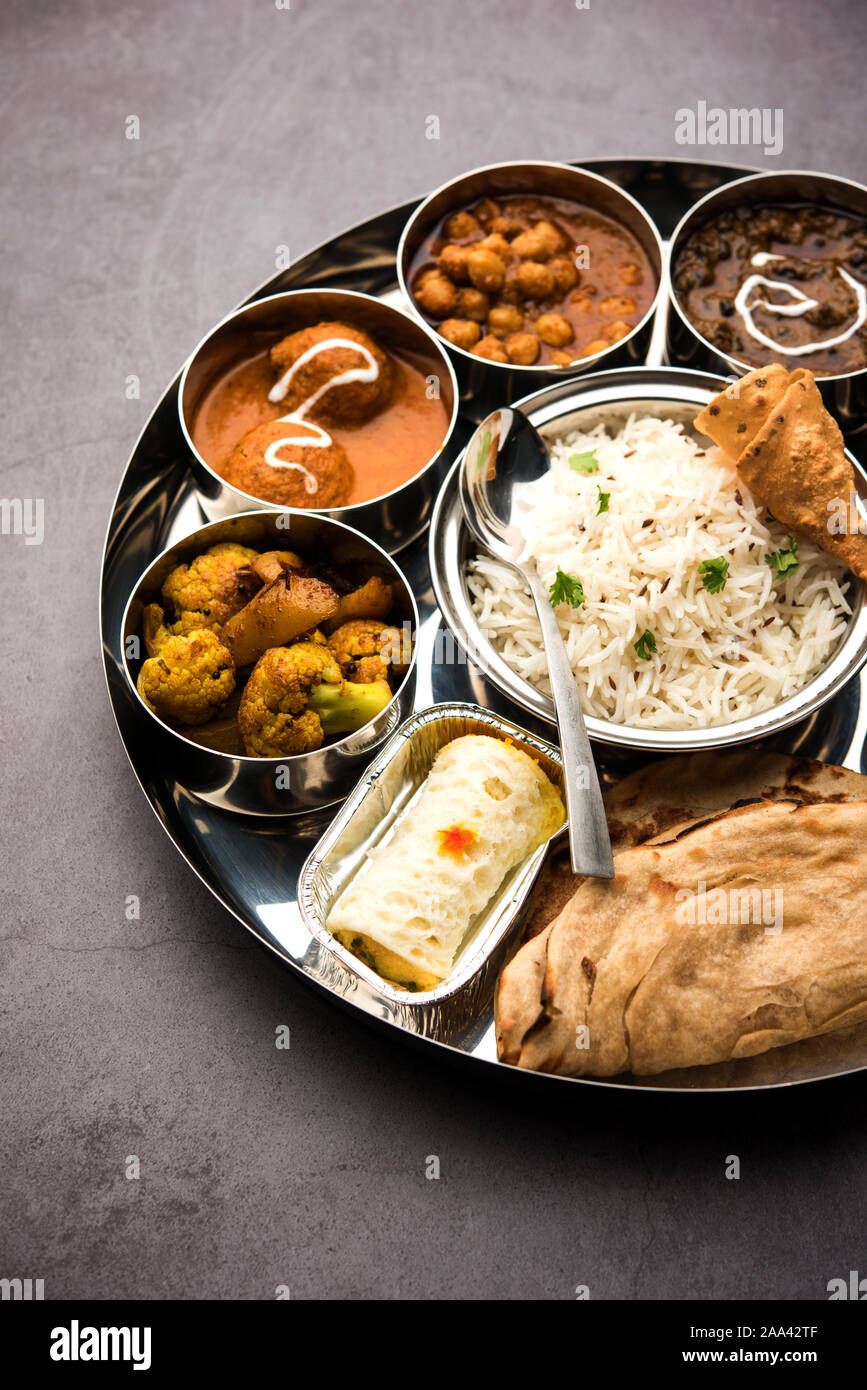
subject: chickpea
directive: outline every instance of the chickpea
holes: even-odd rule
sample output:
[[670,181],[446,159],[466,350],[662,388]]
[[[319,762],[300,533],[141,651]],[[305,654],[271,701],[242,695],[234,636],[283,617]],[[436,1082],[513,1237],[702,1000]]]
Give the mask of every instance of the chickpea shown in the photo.
[[463,349],[469,350],[474,347],[481,337],[481,330],[478,323],[469,319],[449,318],[440,325],[438,330],[441,336],[454,345]]
[[501,206],[493,199],[485,196],[476,206],[474,210],[476,218],[484,226],[492,222],[501,212]]
[[540,236],[534,228],[523,232],[514,238],[511,244],[514,253],[523,259],[541,262],[547,261],[551,254],[544,236]]
[[632,330],[630,326],[622,321],[615,321],[603,327],[601,331],[603,336],[611,343],[619,341],[628,335]]
[[518,266],[513,262],[508,268],[505,282],[498,295],[498,304],[516,307],[524,306],[524,297],[517,279],[517,272]]
[[620,268],[620,278],[624,284],[631,285],[638,285],[643,279],[643,274],[641,269],[637,264],[631,263],[627,263]]
[[508,363],[509,359],[505,349],[500,341],[491,335],[487,335],[481,339],[471,351],[475,355],[491,361],[503,363]]
[[444,247],[438,259],[438,265],[441,271],[445,274],[456,284],[467,284],[469,280],[467,263],[471,248],[451,243]]
[[463,210],[450,215],[443,227],[443,234],[447,240],[452,241],[465,239],[479,230],[479,224],[476,218],[469,211]]
[[488,325],[490,332],[498,336],[518,333],[524,327],[524,316],[518,308],[509,304],[500,304],[491,308],[488,317]]
[[490,224],[490,232],[508,238],[514,237],[522,231],[521,223],[514,218],[504,214],[494,218]]
[[609,349],[610,343],[604,339],[598,338],[590,342],[580,351],[579,356],[582,358],[593,356]]
[[535,324],[535,330],[541,340],[552,347],[558,348],[563,347],[572,340],[574,335],[572,327],[568,320],[563,315],[555,313],[545,313],[538,317]]
[[446,318],[454,312],[457,300],[457,291],[451,280],[439,271],[424,276],[422,282],[414,287],[413,292],[414,297],[425,313],[435,318]]
[[523,294],[532,299],[543,299],[552,293],[554,286],[554,277],[548,266],[532,260],[523,260],[517,268],[516,279],[519,287]]
[[558,349],[553,349],[549,355],[549,360],[551,365],[564,366],[568,366],[575,360],[572,353]]
[[627,296],[619,296],[615,295],[607,297],[599,303],[599,311],[603,314],[622,317],[634,313],[637,306],[635,300]]
[[593,301],[584,292],[579,290],[572,293],[570,297],[570,303],[574,311],[581,313],[587,313],[594,309]]
[[460,317],[483,323],[488,316],[490,299],[484,292],[471,287],[459,289],[457,296],[456,314]]
[[531,365],[537,360],[540,350],[539,339],[532,333],[519,332],[508,335],[503,344],[511,362],[518,365]]
[[506,262],[515,255],[511,246],[504,236],[492,232],[479,242],[474,244],[473,249],[486,249],[492,251]]
[[488,249],[472,247],[468,261],[468,269],[471,282],[478,289],[488,292],[496,291],[501,287],[505,278],[506,268],[502,259],[493,251]]
[[573,263],[566,257],[554,257],[547,263],[554,277],[555,289],[561,294],[565,294],[577,285],[579,277],[577,269]]
[[566,245],[566,238],[554,224],[547,220],[542,219],[533,225],[532,230],[536,237],[540,239],[548,251],[549,255],[553,255],[563,250]]

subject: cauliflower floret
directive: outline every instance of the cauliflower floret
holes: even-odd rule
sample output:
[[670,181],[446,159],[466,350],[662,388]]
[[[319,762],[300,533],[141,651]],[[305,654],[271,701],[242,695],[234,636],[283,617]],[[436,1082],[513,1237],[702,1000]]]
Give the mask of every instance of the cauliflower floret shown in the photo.
[[168,630],[175,636],[189,630],[189,623],[194,622],[196,627],[217,630],[242,609],[261,585],[261,580],[251,567],[258,558],[258,552],[234,542],[223,542],[215,545],[188,564],[182,564],[171,572],[163,584],[161,594],[174,616]]
[[152,711],[162,718],[188,726],[201,725],[211,719],[235,689],[235,675],[231,654],[215,633],[206,628],[200,628],[186,635],[167,637],[160,645],[158,655],[149,658],[143,663],[138,677],[137,688],[141,697]]
[[244,690],[238,712],[238,722],[247,755],[270,757],[289,756],[320,748],[324,739],[324,732],[318,715],[307,709],[312,689],[323,681],[341,683],[340,670],[329,648],[316,642],[301,642],[288,646],[271,648],[257,661]]
[[269,649],[257,662],[244,690],[238,712],[238,722],[247,755],[273,757],[291,756],[319,749],[325,737],[357,731],[379,714],[391,700],[391,690],[385,681],[376,681],[366,684],[349,684],[342,679],[340,668],[330,647],[314,640]]
[[390,668],[401,669],[401,635],[399,630],[392,626],[384,626],[382,622],[375,619],[366,618],[352,620],[344,623],[330,636],[329,643],[340,666],[343,675],[348,681],[363,683],[373,681],[387,680]]

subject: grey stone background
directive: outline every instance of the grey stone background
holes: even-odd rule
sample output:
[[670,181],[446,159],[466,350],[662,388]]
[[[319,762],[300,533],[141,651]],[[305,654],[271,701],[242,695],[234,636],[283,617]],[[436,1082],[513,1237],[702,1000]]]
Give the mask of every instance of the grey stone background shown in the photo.
[[[97,646],[96,597],[103,532],[124,461],[150,410],[202,332],[272,273],[278,244],[297,254],[345,227],[477,163],[520,156],[675,155],[674,109],[686,104],[785,108],[785,150],[775,167],[813,167],[867,179],[863,94],[864,7],[853,1],[595,0],[582,12],[569,0],[295,0],[283,11],[270,0],[67,0],[61,5],[6,0],[2,8],[3,495],[45,498],[47,535],[41,547],[0,536],[3,577],[0,1276],[44,1277],[48,1297],[271,1298],[282,1283],[298,1298],[568,1298],[584,1282],[594,1298],[823,1298],[827,1279],[863,1267],[866,1130],[863,1079],[750,1104],[598,1101],[578,1090],[563,1103],[450,1069],[372,1033],[304,988],[243,933],[185,868],[151,815],[131,775],[108,708]],[[762,164],[761,151],[718,148],[698,154]],[[274,1049],[276,1024],[291,1025],[291,1052]],[[141,897],[141,922],[124,921],[126,895]],[[742,1180],[724,1180],[726,1155],[741,1156]],[[425,1157],[440,1156],[442,1180],[425,1181]],[[141,377],[141,400],[124,399],[127,374]],[[142,1179],[125,1180],[124,1158],[139,1155]],[[123,138],[127,115],[140,116],[141,140]],[[441,140],[424,139],[427,115],[440,116]]]

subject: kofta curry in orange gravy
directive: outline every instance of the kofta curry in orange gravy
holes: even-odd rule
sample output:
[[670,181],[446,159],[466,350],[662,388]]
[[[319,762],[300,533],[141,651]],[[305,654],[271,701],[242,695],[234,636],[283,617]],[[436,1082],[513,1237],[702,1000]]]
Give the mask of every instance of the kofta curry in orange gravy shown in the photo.
[[235,488],[265,502],[294,507],[329,509],[371,500],[388,493],[420,472],[440,449],[448,432],[449,414],[430,381],[437,376],[434,364],[388,352],[365,332],[344,322],[324,322],[291,333],[269,348],[231,368],[204,396],[193,420],[192,443],[209,466]]
[[657,279],[649,259],[636,237],[617,221],[570,200],[553,196],[486,197],[446,216],[420,249],[410,270],[409,283],[416,305],[447,342],[490,361],[520,365],[563,366],[605,351],[633,331],[649,309],[657,292]]

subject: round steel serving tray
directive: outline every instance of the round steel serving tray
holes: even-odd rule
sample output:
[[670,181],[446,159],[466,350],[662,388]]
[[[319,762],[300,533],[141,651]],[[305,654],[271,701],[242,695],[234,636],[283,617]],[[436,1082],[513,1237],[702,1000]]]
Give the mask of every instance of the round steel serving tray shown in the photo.
[[[689,429],[697,413],[722,388],[723,378],[677,367],[661,366],[608,371],[542,388],[517,402],[540,430],[555,423],[561,428],[592,428],[602,422],[615,430],[630,412],[653,408]],[[771,708],[733,723],[683,731],[635,728],[590,716],[585,719],[591,740],[636,751],[665,754],[731,746],[776,734],[809,717],[859,672],[867,658],[867,605],[864,585],[853,579],[848,597],[853,610],[846,632],[828,663],[802,690]],[[466,583],[467,562],[481,550],[463,519],[458,482],[463,453],[454,464],[440,492],[431,521],[429,556],[433,587],[442,618],[470,658],[483,669],[488,679],[525,711],[555,724],[553,701],[513,670],[487,639],[475,615]],[[862,499],[867,495],[867,475],[855,457],[850,455]]]
[[[357,989],[357,981],[320,950],[304,925],[296,903],[296,875],[330,821],[333,811],[263,822],[225,813],[194,799],[174,782],[170,768],[155,765],[122,669],[121,620],[127,598],[140,573],[157,553],[203,524],[177,413],[178,376],[170,385],[140,435],[122,477],[107,530],[100,585],[100,629],[109,697],[126,754],[152,809],[181,856],[226,909],[295,973],[354,1015],[438,1056],[524,1086],[554,1088],[562,1097],[577,1086],[604,1092],[737,1093],[837,1077],[867,1068],[867,1026],[775,1050],[753,1059],[648,1078],[571,1079],[518,1070],[497,1063],[491,1006],[458,1036],[422,1036],[390,1017],[385,1000]],[[401,305],[394,260],[401,231],[418,199],[359,224],[318,247],[258,289],[246,302],[294,288],[332,286],[365,292]],[[402,552],[400,564],[414,590],[420,611],[417,710],[439,702],[470,702],[514,719],[516,706],[469,661],[442,623],[431,586],[426,539]],[[713,189],[755,169],[689,160],[613,159],[583,164],[625,188],[647,208],[666,238],[689,206]],[[867,686],[862,679],[850,681],[820,712],[771,740],[769,746],[862,770],[862,751],[867,733]],[[599,746],[601,775],[610,784],[649,758]],[[648,356],[649,365],[661,364],[666,322],[658,315]],[[527,731],[545,740],[551,726],[533,713],[518,716]]]

